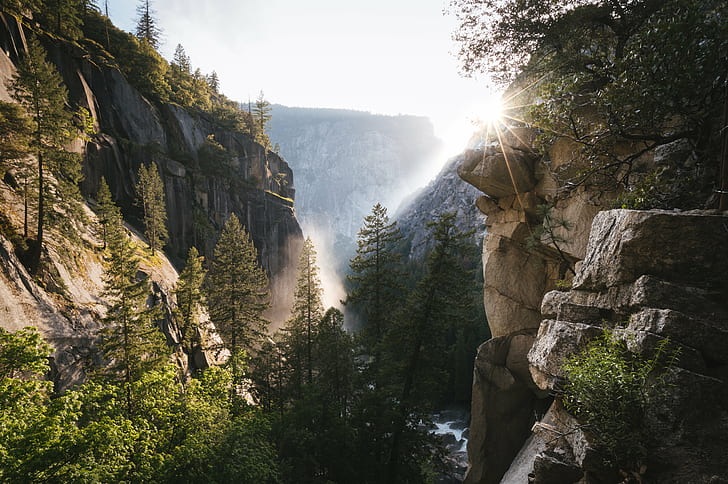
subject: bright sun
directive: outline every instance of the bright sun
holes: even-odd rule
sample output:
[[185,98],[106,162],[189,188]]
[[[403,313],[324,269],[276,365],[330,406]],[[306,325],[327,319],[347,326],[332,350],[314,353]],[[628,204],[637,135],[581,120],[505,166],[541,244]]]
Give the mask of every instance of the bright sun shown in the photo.
[[501,120],[503,116],[504,112],[502,100],[500,93],[489,93],[477,101],[476,106],[475,116],[479,122],[486,124],[492,124]]

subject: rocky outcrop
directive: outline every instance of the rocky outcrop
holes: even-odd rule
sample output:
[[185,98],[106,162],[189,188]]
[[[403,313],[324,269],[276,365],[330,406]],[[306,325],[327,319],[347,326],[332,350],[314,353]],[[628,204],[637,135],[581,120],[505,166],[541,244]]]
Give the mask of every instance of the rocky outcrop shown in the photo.
[[[281,157],[257,144],[248,135],[224,129],[201,113],[191,113],[174,104],[153,103],[143,97],[124,77],[120,71],[74,45],[48,38],[43,40],[51,60],[58,68],[68,89],[70,105],[86,107],[93,116],[97,133],[87,142],[75,147],[84,153],[84,180],[81,186],[84,195],[93,198],[103,175],[109,184],[115,199],[130,222],[139,227],[140,211],[134,202],[136,174],[141,163],[156,163],[165,185],[169,236],[166,252],[175,263],[181,264],[190,245],[196,245],[202,254],[210,257],[220,229],[231,213],[235,212],[251,234],[263,265],[271,277],[274,300],[273,319],[285,319],[291,300],[289,289],[295,280],[288,269],[295,268],[303,237],[293,210],[294,187],[292,170]],[[14,72],[13,66],[24,46],[24,33],[13,17],[3,16],[0,25],[0,44],[7,47],[0,55],[0,83],[4,84]],[[208,138],[220,144],[224,151],[224,160],[213,163],[205,153],[204,146]]]
[[[268,317],[281,323],[290,313],[296,265],[303,236],[294,213],[293,201],[295,193],[292,170],[281,157],[254,142],[250,136],[225,129],[202,113],[186,111],[177,105],[146,100],[124,77],[118,69],[75,44],[40,36],[50,59],[57,67],[69,92],[69,104],[87,108],[93,117],[96,131],[89,140],[76,143],[72,148],[84,155],[82,192],[92,203],[102,176],[106,179],[132,231],[140,229],[140,209],[134,202],[137,170],[142,163],[155,163],[164,182],[167,207],[169,238],[165,251],[171,263],[165,258],[161,268],[149,263],[145,270],[151,274],[157,298],[169,305],[178,267],[184,262],[188,248],[193,244],[209,259],[220,231],[231,213],[235,213],[250,233],[259,254],[260,261],[270,276],[274,305]],[[3,240],[1,295],[0,326],[11,329],[36,324],[56,348],[55,367],[58,372],[56,380],[63,386],[80,381],[106,304],[100,296],[102,289],[100,255],[92,249],[98,245],[92,233],[84,233],[84,248],[74,259],[75,266],[66,264],[68,248],[55,246],[50,236],[47,250],[57,273],[57,294],[40,288],[29,278],[13,255],[8,242]],[[15,71],[14,65],[25,47],[25,31],[14,17],[0,14],[0,98],[10,101],[5,84]],[[5,199],[5,215],[16,228],[23,224],[12,215],[23,211],[13,206],[18,200]],[[174,325],[168,320],[162,323],[171,344],[176,342]],[[215,158],[206,149],[214,141],[217,150]]]
[[[659,396],[645,417],[652,431],[641,482],[668,483],[697,483],[720,482],[728,476],[728,463],[725,459],[725,449],[728,444],[728,286],[725,276],[728,260],[720,255],[728,245],[728,215],[715,213],[612,210],[598,214],[593,223],[586,256],[577,273],[571,291],[554,291],[547,294],[542,305],[543,321],[528,356],[532,377],[542,391],[557,392],[564,376],[562,369],[565,358],[577,352],[606,328],[625,341],[630,351],[650,356],[660,341],[669,337],[672,347],[680,349],[679,359],[666,377],[664,394]],[[555,400],[545,418],[535,425],[532,438],[542,444],[523,451],[522,458],[512,466],[503,482],[510,482],[508,475],[532,474],[531,482],[618,482],[603,466],[592,436],[580,430],[580,424]],[[569,480],[560,480],[563,468],[545,469],[539,463],[553,453],[560,455],[561,466],[569,470]]]
[[[497,140],[485,138],[471,146],[463,155],[457,174],[485,194],[476,199],[476,206],[486,217],[486,234],[483,245],[484,305],[493,340],[483,344],[479,350],[474,377],[473,406],[471,428],[474,433],[469,442],[470,465],[465,483],[498,483],[526,439],[539,411],[548,401],[541,400],[548,394],[535,385],[528,370],[527,354],[541,324],[541,302],[544,294],[555,287],[558,281],[569,283],[575,262],[584,258],[591,221],[613,195],[608,193],[594,194],[585,187],[576,187],[567,195],[556,190],[557,184],[547,165],[530,149],[537,132],[527,128],[501,126]],[[550,223],[543,216],[543,206],[550,205],[550,220],[565,219],[569,221],[569,230],[555,225],[547,227],[559,242],[554,246],[547,235],[539,239],[539,226]],[[550,167],[566,163],[572,152],[561,142],[549,152]],[[498,371],[483,371],[481,362],[488,362],[487,367]],[[501,417],[508,410],[508,418]]]

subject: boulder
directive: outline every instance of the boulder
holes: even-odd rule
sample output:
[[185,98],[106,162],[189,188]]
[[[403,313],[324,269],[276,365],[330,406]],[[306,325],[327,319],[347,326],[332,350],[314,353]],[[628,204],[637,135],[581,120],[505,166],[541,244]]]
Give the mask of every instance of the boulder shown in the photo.
[[642,275],[648,275],[688,285],[721,287],[725,292],[728,267],[728,257],[715,257],[728,248],[728,232],[725,227],[727,217],[697,212],[640,211],[630,210],[610,210],[598,214],[594,219],[582,270],[574,279],[573,288],[593,291],[635,281]]

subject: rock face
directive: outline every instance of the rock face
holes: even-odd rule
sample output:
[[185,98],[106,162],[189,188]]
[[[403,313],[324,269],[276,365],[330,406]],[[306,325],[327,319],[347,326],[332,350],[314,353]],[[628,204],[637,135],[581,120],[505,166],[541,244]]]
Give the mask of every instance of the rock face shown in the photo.
[[[530,147],[536,135],[535,131],[518,127],[501,127],[500,142],[485,140],[472,144],[461,157],[458,174],[485,194],[476,199],[476,206],[486,217],[486,233],[483,245],[484,305],[493,340],[483,344],[478,352],[473,389],[472,436],[468,443],[470,464],[465,483],[498,483],[526,440],[538,413],[549,403],[543,399],[547,394],[535,385],[528,370],[527,354],[535,338],[542,319],[540,309],[543,295],[555,286],[559,279],[571,280],[575,262],[584,258],[591,220],[610,198],[611,194],[594,195],[584,187],[575,188],[567,197],[557,196],[555,180]],[[567,231],[557,226],[551,230],[565,240],[556,246],[533,236],[537,226],[545,224],[540,206],[548,203],[552,207],[549,214],[553,219],[566,218],[572,227]],[[549,153],[551,164],[562,164],[571,152],[560,144]]]
[[456,213],[455,223],[459,230],[463,231],[474,230],[476,240],[481,241],[485,233],[485,216],[481,213],[472,209],[473,205],[480,194],[477,189],[461,180],[455,171],[462,161],[462,156],[450,158],[435,179],[405,202],[394,215],[403,237],[407,240],[408,248],[408,255],[409,259],[423,260],[435,241],[430,236],[425,224],[434,220],[440,215],[446,213]]
[[[631,352],[650,355],[660,341],[669,336],[672,347],[680,348],[679,359],[667,376],[667,391],[648,411],[646,419],[654,430],[648,445],[648,458],[643,482],[668,483],[696,483],[719,482],[728,475],[725,449],[728,443],[728,284],[725,277],[726,258],[720,256],[728,245],[728,216],[701,212],[677,212],[612,210],[598,214],[594,220],[586,256],[569,292],[553,291],[545,296],[542,309],[544,319],[528,358],[533,379],[543,391],[555,391],[563,375],[561,368],[566,358],[579,350],[606,327],[625,341]],[[549,421],[543,420],[535,426],[534,439],[541,440],[546,450],[534,450],[508,472],[514,475],[530,469],[536,477],[535,483],[556,482],[558,469],[544,469],[539,463],[549,453],[559,453],[563,466],[576,471],[570,479],[557,482],[590,482],[606,482],[599,457],[592,445],[590,436],[576,430],[579,424],[555,401],[549,412]],[[673,238],[664,234],[680,234]]]
[[432,126],[427,118],[412,116],[387,116],[347,110],[296,108],[274,105],[270,134],[272,142],[279,144],[281,153],[296,171],[297,192],[296,205],[297,215],[308,235],[329,236],[335,259],[346,262],[352,256],[356,246],[355,241],[364,218],[378,202],[387,207],[391,216],[402,198],[428,181],[418,174],[439,155],[440,141],[434,137]]
[[[256,143],[249,136],[224,129],[200,113],[191,113],[173,104],[153,103],[146,99],[129,84],[120,71],[74,45],[48,38],[41,38],[50,59],[58,68],[68,89],[70,105],[86,107],[93,116],[97,133],[88,141],[72,147],[84,155],[82,194],[92,199],[97,191],[101,177],[105,177],[131,228],[141,228],[139,208],[134,204],[136,174],[141,163],[155,163],[164,182],[167,208],[169,237],[165,251],[171,261],[179,266],[184,260],[189,247],[195,244],[203,255],[211,257],[219,232],[231,213],[235,213],[251,235],[259,254],[260,262],[270,275],[274,305],[268,317],[282,322],[289,314],[297,260],[303,236],[294,214],[293,201],[295,193],[292,170],[281,157]],[[32,285],[12,258],[12,251],[5,247],[3,261],[4,278],[1,290],[6,297],[0,315],[0,325],[8,329],[36,323],[57,349],[59,371],[64,372],[63,381],[70,382],[78,379],[66,373],[76,371],[89,349],[104,302],[97,296],[101,291],[99,254],[79,262],[78,274],[54,259],[63,282],[71,288],[70,310]],[[14,65],[25,46],[25,34],[15,18],[0,14],[0,98],[10,101],[5,84],[15,71]],[[176,278],[174,267],[167,265],[167,276],[154,278],[159,297],[166,300]],[[219,144],[225,153],[224,160],[212,161],[205,149],[212,139]],[[167,337],[174,340],[173,327]]]
[[[463,155],[458,174],[485,194],[476,200],[476,207],[486,215],[487,232],[483,245],[484,304],[494,340],[482,344],[476,360],[467,483],[526,482],[530,473],[532,482],[599,482],[595,455],[582,432],[569,432],[568,445],[546,447],[548,428],[575,429],[579,423],[548,396],[563,377],[560,368],[565,357],[576,352],[602,331],[602,326],[630,321],[620,329],[632,351],[648,353],[667,334],[683,347],[678,379],[698,394],[719,389],[710,385],[725,380],[725,327],[725,305],[716,294],[725,294],[725,258],[716,256],[726,243],[725,216],[666,212],[603,211],[617,194],[584,185],[562,190],[552,174],[576,159],[574,146],[564,139],[557,140],[542,161],[529,149],[537,133],[525,129],[501,126],[500,140],[472,145]],[[682,458],[698,451],[694,444],[700,435],[712,435],[709,428],[696,421],[696,430],[671,440],[669,454],[678,457],[680,445],[687,449]],[[668,411],[670,422],[681,427],[694,420],[676,394],[675,407]],[[725,418],[720,405],[710,406],[725,394],[717,393],[702,411],[718,422]],[[696,472],[711,472],[706,460],[699,459]],[[671,482],[666,471],[651,482]],[[677,150],[673,154],[681,160],[692,153]],[[573,285],[571,293],[552,290]],[[705,455],[713,455],[715,449],[708,444]],[[569,221],[568,228],[558,224],[559,219]],[[658,153],[646,163],[658,163]],[[726,470],[714,466],[718,475]],[[683,477],[684,482],[702,482]],[[543,206],[548,203],[548,217]]]

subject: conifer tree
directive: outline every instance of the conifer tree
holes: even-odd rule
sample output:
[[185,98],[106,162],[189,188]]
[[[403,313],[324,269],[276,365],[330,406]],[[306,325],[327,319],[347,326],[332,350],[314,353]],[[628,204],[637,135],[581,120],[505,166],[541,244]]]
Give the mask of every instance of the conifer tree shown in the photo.
[[344,314],[339,310],[333,307],[328,309],[322,318],[318,326],[318,332],[315,347],[315,356],[314,365],[318,375],[318,385],[321,390],[321,394],[325,396],[340,417],[346,418],[351,397],[354,372],[354,345],[352,337],[344,328]]
[[151,0],[140,0],[136,10],[138,16],[136,28],[136,37],[141,41],[145,42],[155,49],[159,47],[161,32],[157,24],[157,20],[154,16],[156,12],[151,8]]
[[163,183],[157,170],[156,164],[151,163],[148,169],[143,163],[138,170],[138,179],[136,187],[137,195],[137,202],[143,209],[145,233],[153,256],[157,249],[161,249],[164,245],[164,241],[168,236],[166,225],[167,216],[166,211]]
[[213,70],[211,74],[207,76],[207,79],[208,85],[213,92],[213,93],[217,94],[219,91],[219,78],[217,73]]
[[97,194],[98,212],[98,218],[102,228],[103,249],[107,249],[109,228],[113,223],[114,226],[119,225],[122,218],[121,212],[119,208],[115,203],[108,185],[104,177],[102,176]]
[[4,176],[5,171],[12,168],[14,177],[19,181],[24,203],[24,224],[23,237],[27,239],[29,230],[30,203],[38,198],[33,197],[34,193],[30,186],[34,178],[32,167],[25,158],[29,155],[29,146],[31,130],[30,121],[24,112],[22,107],[15,103],[0,101],[0,176]]
[[263,318],[263,313],[269,306],[268,278],[265,272],[259,265],[257,251],[248,233],[240,223],[236,215],[232,213],[222,232],[214,250],[214,258],[207,276],[208,302],[211,319],[225,346],[231,353],[231,365],[235,386],[242,382],[242,366],[238,363],[243,351],[252,349],[260,342],[266,331],[268,322]]
[[321,284],[318,273],[319,269],[316,263],[316,252],[312,241],[309,236],[304,242],[298,265],[298,274],[291,317],[287,323],[285,330],[287,334],[289,359],[295,363],[296,368],[293,369],[295,385],[299,388],[305,372],[306,378],[306,383],[311,384],[313,380],[313,354],[315,341],[317,337],[318,325],[324,313]]
[[261,90],[252,109],[252,117],[254,124],[254,133],[255,141],[263,145],[266,149],[270,149],[270,141],[267,132],[272,115],[272,108],[269,101],[265,99],[263,91]]
[[133,413],[133,406],[131,384],[141,378],[143,374],[161,366],[168,357],[164,339],[155,322],[157,311],[147,306],[147,301],[151,294],[150,285],[146,277],[138,278],[139,264],[135,248],[125,231],[119,218],[115,218],[107,227],[108,241],[108,253],[105,264],[105,296],[112,302],[104,319],[106,326],[101,332],[102,340],[100,347],[109,366],[99,371],[110,380],[125,385],[127,413]]
[[177,44],[173,57],[172,65],[176,67],[180,71],[184,73],[189,74],[191,70],[190,58],[187,55],[184,48],[181,44]]
[[198,335],[199,321],[205,300],[202,286],[205,278],[205,272],[203,265],[204,257],[200,256],[196,248],[192,246],[188,252],[186,266],[180,274],[176,289],[177,309],[175,313],[180,336],[180,343],[184,352],[191,358],[194,348],[199,345]]
[[[52,212],[52,203],[64,203],[69,208],[79,200],[78,183],[80,179],[80,158],[77,154],[65,152],[64,146],[75,137],[76,130],[73,124],[71,114],[65,108],[67,100],[67,91],[63,84],[60,76],[52,64],[46,60],[45,51],[35,37],[29,37],[27,51],[18,64],[18,71],[10,80],[9,89],[13,98],[24,107],[31,121],[30,147],[36,157],[38,198],[36,239],[29,254],[29,268],[34,272],[38,270],[44,241],[44,227]],[[69,216],[77,212],[70,210]]]
[[420,280],[396,321],[395,325],[387,332],[383,346],[384,358],[391,366],[386,373],[393,378],[387,383],[397,390],[394,396],[397,406],[393,424],[386,482],[395,483],[402,481],[402,473],[418,472],[409,465],[405,465],[402,453],[405,448],[410,456],[406,461],[411,461],[411,455],[421,449],[423,456],[427,454],[427,436],[418,434],[416,424],[433,412],[432,404],[438,396],[432,389],[444,386],[443,382],[437,379],[438,375],[443,375],[448,362],[447,334],[450,329],[464,324],[473,315],[471,291],[472,272],[463,267],[461,255],[472,250],[471,232],[461,233],[455,225],[455,214],[449,213],[440,216],[437,221],[428,224],[436,244],[428,256],[426,275]]
[[363,226],[358,235],[356,255],[350,262],[351,273],[347,278],[352,285],[345,303],[361,313],[364,321],[362,330],[368,349],[373,350],[380,342],[403,290],[401,268],[399,255],[394,252],[395,245],[402,238],[395,222],[389,222],[386,208],[378,203],[373,208],[371,214],[365,217]]

